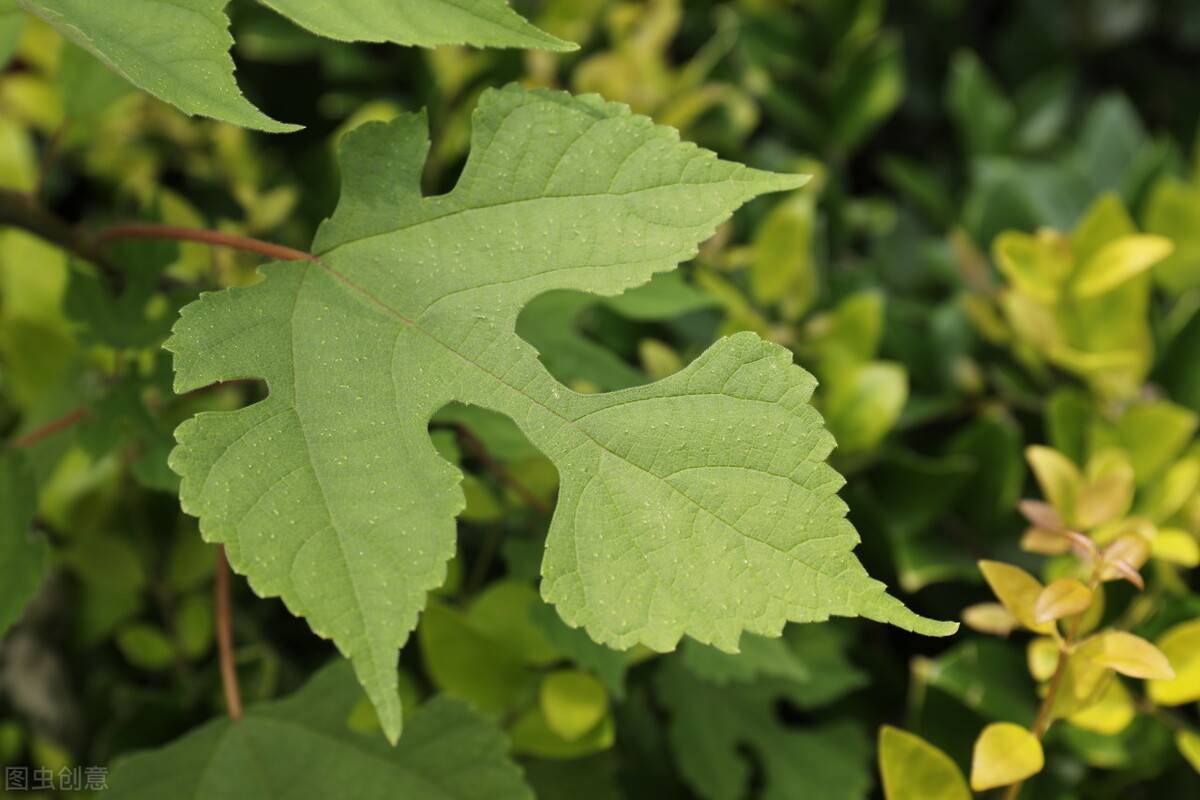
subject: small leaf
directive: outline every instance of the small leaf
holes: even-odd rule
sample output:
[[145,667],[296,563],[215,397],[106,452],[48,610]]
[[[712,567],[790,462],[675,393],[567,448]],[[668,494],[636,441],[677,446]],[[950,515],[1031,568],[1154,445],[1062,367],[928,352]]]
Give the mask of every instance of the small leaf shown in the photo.
[[1002,636],[1007,636],[1019,623],[1013,614],[1002,604],[989,602],[976,604],[966,608],[962,613],[962,621],[969,627],[979,632]]
[[1191,568],[1200,565],[1200,544],[1192,534],[1182,528],[1161,528],[1150,542],[1150,554],[1155,558],[1170,562],[1186,568]]
[[175,653],[172,643],[161,630],[146,624],[135,624],[122,629],[115,638],[117,646],[128,661],[135,666],[145,670],[156,671],[167,669],[174,663]]
[[975,744],[973,753],[970,786],[974,791],[982,791],[1018,782],[1038,773],[1044,767],[1044,755],[1040,741],[1027,729],[1011,723],[992,723],[983,730]]
[[1200,774],[1200,735],[1190,730],[1181,730],[1176,733],[1175,742],[1180,753],[1196,772]]
[[1127,533],[1105,546],[1100,555],[1103,563],[1099,574],[1102,581],[1119,580],[1128,580],[1140,589],[1144,588],[1144,582],[1138,571],[1148,560],[1150,553],[1150,543],[1139,533]]
[[1056,580],[1045,587],[1039,595],[1034,606],[1034,619],[1039,623],[1050,622],[1081,613],[1087,609],[1091,602],[1093,592],[1078,579],[1064,577]]
[[1061,284],[1069,274],[1071,267],[1071,253],[1065,239],[1053,231],[1042,231],[1036,236],[1010,231],[998,235],[993,244],[993,256],[1000,271],[1022,296],[1039,303],[1052,304],[1058,299]]
[[597,679],[584,672],[572,670],[563,670],[552,673],[543,679],[539,693],[539,704],[547,724],[556,734],[569,741],[577,740],[597,725],[604,717],[608,709],[608,698],[604,688]]
[[1151,680],[1147,687],[1150,698],[1159,705],[1174,706],[1200,700],[1200,619],[1194,619],[1173,626],[1157,640],[1158,647],[1177,673],[1173,678]]
[[878,749],[879,766],[886,800],[970,800],[971,795],[961,771],[952,759],[939,749],[918,736],[884,724],[880,729]]
[[841,365],[825,378],[827,389],[824,408],[829,427],[843,453],[863,452],[876,446],[892,428],[901,414],[908,396],[908,375],[901,365],[888,362],[874,361],[863,364]]
[[1166,655],[1151,643],[1135,635],[1122,631],[1110,630],[1097,635],[1103,645],[1096,657],[1097,662],[1130,677],[1154,679],[1175,679],[1176,675]]
[[535,706],[517,718],[509,730],[514,752],[552,759],[573,759],[611,748],[615,740],[615,724],[611,715],[605,716],[601,722],[584,735],[570,740],[563,737],[550,726],[540,706]]
[[1134,496],[1134,472],[1127,456],[1119,449],[1109,449],[1090,459],[1087,470],[1087,483],[1077,497],[1073,523],[1084,529],[1090,529],[1119,517],[1129,511]]
[[1026,457],[1046,498],[1058,512],[1063,520],[1070,522],[1074,517],[1076,502],[1084,484],[1083,477],[1076,465],[1056,450],[1044,446],[1034,445],[1026,448]]
[[1027,648],[1027,663],[1031,676],[1039,682],[1049,680],[1056,670],[1060,656],[1060,649],[1058,644],[1054,639],[1047,637],[1037,637],[1029,641]]
[[1093,297],[1115,288],[1139,274],[1148,270],[1156,263],[1170,255],[1174,247],[1170,240],[1157,235],[1132,235],[1120,238],[1105,245],[1087,260],[1074,276],[1074,293],[1080,297]]
[[1067,717],[1068,722],[1077,727],[1107,736],[1112,736],[1121,732],[1133,721],[1137,714],[1129,693],[1122,682],[1117,679],[1108,682],[1104,690],[1096,701],[1087,707]]
[[1043,589],[1041,583],[1028,573],[1017,567],[1000,562],[984,560],[979,562],[980,569],[995,595],[1022,625],[1031,630],[1042,633],[1049,633],[1053,628],[1053,622],[1038,622],[1034,609]]

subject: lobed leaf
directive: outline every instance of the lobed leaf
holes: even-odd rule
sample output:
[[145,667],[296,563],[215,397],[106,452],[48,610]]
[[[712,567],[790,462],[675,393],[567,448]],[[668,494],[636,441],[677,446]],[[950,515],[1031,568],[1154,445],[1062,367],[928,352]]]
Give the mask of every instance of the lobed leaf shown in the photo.
[[129,82],[190,114],[206,116],[246,127],[271,132],[298,131],[299,126],[281,123],[263,114],[243,96],[234,79],[234,64],[229,52],[233,42],[224,8],[229,0],[122,0],[116,3],[100,3],[89,0],[17,0],[21,7],[41,17],[67,38],[87,50]]
[[600,98],[512,88],[485,93],[475,114],[472,153],[454,192],[423,198],[418,184],[429,142],[422,114],[362,127],[345,137],[342,154],[343,198],[315,239],[313,262],[267,265],[263,283],[205,296],[185,309],[166,347],[176,355],[176,392],[234,378],[261,377],[271,389],[268,400],[240,411],[202,414],[179,428],[171,465],[182,476],[181,501],[209,541],[224,542],[231,562],[261,595],[278,596],[352,659],[392,738],[400,733],[395,657],[454,550],[454,517],[463,507],[459,471],[440,459],[426,432],[432,414],[454,400],[507,414],[558,469],[561,487],[542,566],[542,594],[569,624],[618,649],[638,643],[670,651],[684,634],[733,652],[743,631],[777,636],[785,622],[860,615],[936,636],[956,628],[914,615],[869,576],[851,552],[859,539],[836,492],[844,481],[824,460],[835,444],[809,400],[816,382],[781,348],[748,333],[721,340],[681,372],[654,384],[600,395],[578,395],[557,382],[513,329],[521,306],[542,292],[570,288],[611,296],[687,259],[734,209],[758,194],[798,186],[804,179],[752,170],[680,141],[676,133]]
[[[16,0],[20,7],[37,15],[131,83],[188,114],[204,116],[267,132],[290,132],[301,128],[266,116],[244,97],[236,82],[230,50],[233,44],[225,8],[230,0],[123,0],[113,3],[90,0]],[[536,28],[510,9],[504,0],[345,0],[336,3],[307,0],[259,0],[315,33],[341,40],[397,43],[430,47],[452,44],[468,44],[483,47],[521,47],[564,51],[578,48]]]
[[198,800],[250,800],[264,797],[321,798],[346,796],[349,791],[360,800],[409,797],[425,800],[533,800],[519,769],[508,757],[508,742],[499,730],[458,701],[437,697],[412,714],[405,742],[393,749],[377,737],[355,732],[347,724],[361,695],[348,664],[337,662],[317,673],[300,691],[286,699],[250,708],[242,720],[217,719],[156,751],[137,754],[115,765],[106,796],[119,800],[186,796]]

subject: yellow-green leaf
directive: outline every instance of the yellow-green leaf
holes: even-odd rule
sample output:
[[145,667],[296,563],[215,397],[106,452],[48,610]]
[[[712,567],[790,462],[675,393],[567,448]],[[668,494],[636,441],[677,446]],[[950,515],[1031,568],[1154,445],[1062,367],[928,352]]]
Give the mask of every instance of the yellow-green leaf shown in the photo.
[[1060,652],[1058,644],[1050,637],[1038,637],[1031,640],[1027,647],[1027,666],[1032,677],[1039,682],[1049,680],[1056,668],[1058,663]]
[[1131,677],[1155,679],[1170,679],[1176,676],[1166,655],[1151,643],[1135,635],[1122,631],[1110,630],[1098,635],[1102,646],[1096,657],[1097,662]]
[[970,794],[961,771],[951,758],[938,748],[916,735],[885,725],[880,729],[878,753],[885,800],[969,800]]
[[1050,622],[1085,611],[1091,603],[1092,591],[1078,579],[1065,577],[1057,579],[1043,589],[1036,600],[1034,608],[1034,620],[1039,623]]
[[1152,235],[1132,235],[1120,238],[1102,247],[1080,268],[1075,277],[1074,290],[1079,297],[1091,297],[1109,291],[1152,267],[1156,263],[1169,255],[1173,249],[1172,242],[1164,237]]
[[1020,568],[999,562],[985,560],[978,563],[985,578],[996,596],[1000,601],[1024,627],[1042,633],[1049,633],[1053,628],[1053,622],[1038,622],[1035,616],[1034,608],[1043,589],[1042,584],[1032,576]]
[[1060,286],[1070,272],[1071,264],[1071,254],[1067,241],[1055,232],[1044,229],[1035,236],[1011,231],[1000,234],[994,242],[993,253],[997,266],[1016,290],[1042,303],[1053,303],[1057,300]]
[[1127,455],[1119,449],[1108,449],[1089,459],[1087,470],[1087,483],[1079,494],[1076,502],[1074,524],[1084,529],[1090,529],[1119,517],[1128,512],[1133,501],[1135,478],[1133,468]]
[[1179,730],[1175,737],[1175,742],[1179,751],[1192,767],[1200,774],[1200,735],[1188,730]]
[[1200,700],[1200,619],[1195,619],[1173,626],[1157,640],[1158,647],[1176,671],[1174,678],[1150,680],[1147,687],[1151,700],[1160,705],[1174,706]]
[[962,611],[962,621],[969,627],[979,632],[1002,636],[1007,636],[1017,626],[1018,621],[1015,617],[1006,607],[998,603],[989,602],[971,605]]
[[1041,743],[1030,731],[1016,724],[1003,722],[990,724],[984,729],[975,743],[973,755],[970,785],[977,792],[1018,782],[1038,773],[1044,767],[1044,756]]
[[1068,523],[1073,519],[1077,499],[1083,487],[1083,478],[1077,466],[1055,449],[1034,444],[1026,449],[1026,456],[1045,497]]
[[1156,558],[1189,568],[1200,565],[1200,545],[1194,536],[1185,530],[1178,528],[1164,528],[1159,530],[1157,534],[1151,542],[1151,555]]
[[572,741],[578,739],[594,728],[604,718],[608,708],[608,697],[602,684],[589,673],[576,670],[563,670],[548,675],[542,682],[539,694],[539,704],[548,727],[565,740]]
[[1126,728],[1136,716],[1136,711],[1129,693],[1122,682],[1118,680],[1111,680],[1096,702],[1068,717],[1068,721],[1074,726],[1097,733],[1110,736],[1118,734]]

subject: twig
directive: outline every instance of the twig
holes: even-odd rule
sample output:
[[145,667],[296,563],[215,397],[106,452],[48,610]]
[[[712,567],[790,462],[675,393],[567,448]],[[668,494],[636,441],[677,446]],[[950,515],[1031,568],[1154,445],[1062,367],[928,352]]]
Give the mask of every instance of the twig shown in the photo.
[[69,428],[87,418],[89,412],[86,407],[80,407],[66,414],[35,430],[16,438],[9,443],[9,448],[20,449],[31,447],[51,436]]
[[36,185],[31,195],[35,200],[42,198],[48,178],[67,132],[70,128],[71,120],[65,116],[62,122],[47,142],[43,151]]
[[85,233],[40,207],[25,195],[9,190],[0,190],[0,226],[10,226],[22,229],[58,246],[93,264],[103,275],[114,291],[119,292],[124,284],[124,276],[102,254],[96,242]]
[[462,425],[455,425],[456,429],[461,440],[474,458],[503,484],[511,489],[523,499],[528,505],[544,515],[549,516],[552,512],[552,508],[531,490],[517,479],[501,464],[495,461],[487,451],[483,444],[469,429]]
[[167,239],[177,241],[188,241],[252,252],[279,260],[300,261],[315,261],[316,257],[307,252],[248,237],[217,231],[147,223],[132,223],[109,228],[97,234],[96,243],[101,246],[127,239]]
[[216,637],[218,646],[221,680],[229,716],[236,721],[241,719],[242,715],[241,697],[234,656],[232,625],[232,607],[230,597],[230,569],[223,545],[218,545],[214,588],[216,617]]
[[[1040,706],[1031,731],[1040,742],[1053,722],[1053,707],[1070,659],[1070,650],[1081,628],[1086,610],[1076,616],[1066,636],[1061,642],[1056,667],[1047,689],[1047,693]],[[1020,781],[1009,786],[1004,795],[1004,800],[1017,800],[1024,781]],[[1098,564],[1094,569],[1089,585],[1090,590],[1094,594],[1100,583],[1100,568]]]

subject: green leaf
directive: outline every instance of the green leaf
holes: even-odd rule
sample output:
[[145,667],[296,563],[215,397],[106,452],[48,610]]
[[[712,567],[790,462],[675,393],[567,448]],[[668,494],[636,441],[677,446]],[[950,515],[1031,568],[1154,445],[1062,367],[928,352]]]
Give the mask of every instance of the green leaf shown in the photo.
[[1123,237],[1107,244],[1082,264],[1074,276],[1074,292],[1081,297],[1090,297],[1104,293],[1148,270],[1172,252],[1173,247],[1169,239],[1152,235],[1132,235]]
[[507,0],[393,0],[383,3],[373,0],[341,0],[337,3],[308,0],[259,0],[265,5],[288,17],[300,25],[322,36],[347,41],[383,42],[430,47],[442,45],[466,44],[478,47],[531,48],[559,51],[578,50],[578,45],[558,39],[531,25],[508,6]]
[[942,751],[918,736],[886,725],[880,729],[878,749],[879,764],[886,800],[970,800],[971,796],[962,772],[954,761]]
[[948,634],[957,626],[922,619],[886,593],[852,555],[858,538],[836,493],[843,480],[823,462],[834,444],[808,400],[816,383],[783,349],[747,333],[721,340],[680,373],[652,385],[601,395],[576,395],[554,380],[513,329],[518,312],[533,296],[562,287],[613,295],[687,259],[734,209],[757,194],[797,186],[801,178],[769,174],[722,161],[616,103],[515,87],[485,93],[475,115],[472,153],[454,192],[424,199],[418,183],[428,146],[425,119],[417,114],[359,127],[342,142],[342,202],[315,238],[316,261],[268,265],[258,285],[207,295],[185,309],[166,348],[176,354],[177,393],[236,377],[261,377],[271,389],[269,399],[240,411],[203,414],[179,427],[171,465],[182,476],[181,501],[209,541],[225,542],[230,561],[262,596],[278,596],[353,660],[391,738],[399,735],[395,653],[413,627],[427,591],[441,583],[454,548],[454,516],[464,507],[457,470],[439,458],[428,437],[427,422],[438,409],[454,400],[485,406],[510,417],[557,468],[562,482],[543,564],[542,594],[570,624],[619,649],[638,643],[669,651],[684,633],[732,651],[743,630],[775,635],[787,620],[820,621],[832,615],[865,616],[928,634]]
[[850,721],[838,721],[807,728],[790,728],[781,723],[775,708],[778,701],[792,699],[790,682],[766,679],[751,684],[717,687],[698,678],[675,658],[669,658],[657,676],[658,693],[671,716],[668,735],[679,770],[698,795],[708,800],[738,800],[749,795],[753,771],[744,751],[751,750],[762,770],[763,790],[752,795],[767,800],[855,800],[866,797],[871,782],[868,772],[869,744],[861,725]]
[[0,452],[0,636],[19,619],[27,603],[32,599],[48,569],[50,552],[48,544],[42,536],[33,534],[32,526],[36,512],[36,489],[32,473],[21,454],[11,452]]
[[625,676],[628,660],[627,654],[597,643],[582,630],[568,626],[548,604],[540,603],[529,611],[532,619],[552,646],[564,654],[570,661],[594,674],[614,697],[623,698],[625,693]]
[[1028,730],[1012,723],[992,723],[985,728],[976,741],[973,753],[970,785],[976,791],[983,791],[1023,780],[1041,771],[1044,765],[1044,755],[1040,741]]
[[46,20],[67,38],[86,49],[133,84],[189,114],[207,116],[246,127],[272,132],[298,131],[299,126],[280,123],[263,114],[244,98],[234,79],[234,64],[229,52],[233,43],[224,9],[229,0],[123,0],[119,3],[97,3],[90,0],[17,0],[22,7]]
[[1157,639],[1158,648],[1165,654],[1175,672],[1175,677],[1168,679],[1152,680],[1147,685],[1149,696],[1157,704],[1170,706],[1181,705],[1200,700],[1200,620],[1192,620],[1175,625]]
[[359,800],[409,797],[430,800],[533,800],[517,766],[507,757],[507,741],[499,731],[458,702],[445,698],[433,699],[410,717],[408,735],[395,749],[376,737],[353,732],[347,724],[360,694],[349,665],[339,661],[317,673],[304,688],[287,699],[252,707],[238,723],[224,718],[210,723],[161,749],[133,756],[115,765],[105,795],[116,800],[186,796],[198,800],[234,800],[286,796],[298,800],[346,796],[349,791]]
[[1145,212],[1145,228],[1147,232],[1168,237],[1175,246],[1173,254],[1154,265],[1155,279],[1169,290],[1178,293],[1200,286],[1200,186],[1186,184],[1171,176],[1159,182],[1150,193]]
[[815,707],[832,701],[866,684],[869,677],[846,657],[846,631],[835,624],[817,625],[789,625],[781,638],[769,638],[747,634],[742,637],[740,654],[728,654],[693,641],[687,641],[681,651],[683,660],[688,669],[707,682],[720,686],[750,682],[763,678],[789,681],[788,700],[802,707]]
[[4,68],[14,55],[18,46],[25,23],[25,16],[17,7],[14,0],[0,0],[0,69]]
[[120,349],[144,348],[158,345],[166,338],[181,301],[167,299],[156,307],[150,303],[158,291],[158,281],[166,267],[178,257],[178,247],[173,242],[138,242],[134,245],[122,245],[112,248],[112,258],[121,265],[125,284],[119,297],[114,298],[97,277],[79,262],[72,263],[69,283],[63,299],[63,310],[71,320],[83,326],[81,339],[86,342],[104,344]]
[[572,741],[579,739],[599,724],[608,711],[608,696],[600,682],[588,673],[576,670],[559,670],[548,675],[543,679],[539,692],[539,706],[549,728],[565,740]]
[[146,624],[134,624],[125,628],[118,633],[116,640],[117,646],[128,661],[135,666],[148,671],[160,671],[169,668],[175,661],[175,650],[170,640],[159,628]]
[[958,129],[968,154],[975,155],[1004,152],[1009,146],[1017,116],[1015,108],[975,54],[969,51],[959,51],[953,58],[945,92],[945,104]]
[[[506,642],[475,626],[465,614],[441,602],[431,600],[418,628],[418,639],[426,671],[432,682],[439,690],[468,702],[481,713],[497,716],[511,708],[520,697],[536,686],[536,677],[523,661],[522,655]],[[375,702],[382,714],[388,712],[392,706]]]

